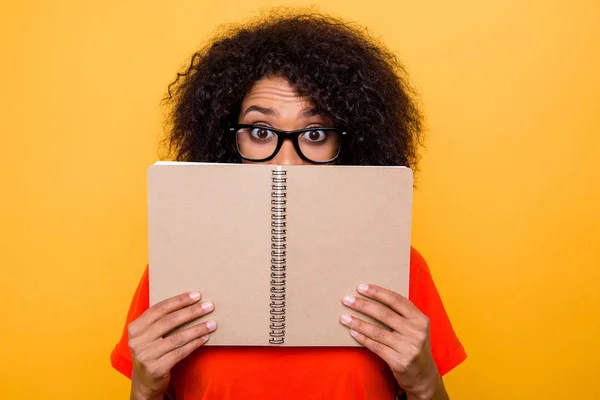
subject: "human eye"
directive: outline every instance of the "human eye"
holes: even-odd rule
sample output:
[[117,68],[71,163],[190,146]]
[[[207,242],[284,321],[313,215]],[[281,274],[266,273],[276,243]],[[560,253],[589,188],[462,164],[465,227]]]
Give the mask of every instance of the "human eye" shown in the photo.
[[252,140],[259,142],[267,142],[273,140],[276,136],[273,132],[266,127],[260,126],[255,126],[251,128],[249,128],[249,130],[250,136]]
[[327,132],[323,130],[315,129],[303,133],[300,135],[300,139],[312,145],[317,145],[324,144],[327,140]]

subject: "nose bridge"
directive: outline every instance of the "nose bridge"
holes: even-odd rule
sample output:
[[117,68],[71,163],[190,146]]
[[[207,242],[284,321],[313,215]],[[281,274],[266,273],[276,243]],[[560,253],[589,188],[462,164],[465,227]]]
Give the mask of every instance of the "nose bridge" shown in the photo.
[[283,141],[282,146],[280,150],[277,154],[272,160],[273,164],[286,165],[293,165],[304,164],[302,159],[297,152],[293,144],[292,140],[287,139]]

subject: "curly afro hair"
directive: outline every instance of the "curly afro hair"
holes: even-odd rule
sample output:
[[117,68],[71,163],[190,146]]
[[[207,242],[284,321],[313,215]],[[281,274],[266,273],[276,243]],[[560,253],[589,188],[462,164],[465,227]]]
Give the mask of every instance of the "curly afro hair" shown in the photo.
[[289,12],[273,11],[250,22],[224,30],[205,47],[194,53],[189,65],[169,87],[166,102],[169,107],[166,143],[171,157],[178,161],[219,162],[241,162],[235,150],[233,135],[227,134],[227,124],[237,121],[243,98],[255,82],[266,76],[277,76],[286,79],[299,94],[310,99],[318,110],[331,118],[336,126],[343,127],[348,133],[342,145],[340,164],[351,165],[405,165],[415,170],[421,143],[421,116],[403,67],[389,50],[368,35],[364,29],[332,17],[313,12]]

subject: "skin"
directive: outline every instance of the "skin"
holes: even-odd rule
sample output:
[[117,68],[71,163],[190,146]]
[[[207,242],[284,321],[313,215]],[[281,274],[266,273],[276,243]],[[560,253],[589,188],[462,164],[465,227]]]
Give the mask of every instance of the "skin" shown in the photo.
[[[333,127],[333,122],[324,115],[316,113],[313,105],[306,99],[298,96],[296,92],[284,78],[269,77],[271,78],[264,78],[256,83],[243,100],[238,122],[242,124],[262,125],[287,131],[315,127]],[[286,140],[275,157],[264,163],[280,165],[297,165],[310,164],[299,156],[290,140]]]
[[[396,293],[375,285],[361,284],[356,289],[363,297],[348,295],[342,299],[343,305],[375,319],[392,329],[387,330],[346,314],[340,316],[340,322],[349,328],[349,332],[355,340],[379,356],[387,363],[399,385],[411,400],[436,400],[449,399],[431,354],[428,318],[422,313],[406,298]],[[147,400],[162,399],[169,387],[170,373],[175,364],[206,343],[217,325],[215,321],[209,321],[162,338],[165,334],[186,323],[209,313],[215,308],[211,302],[201,302],[201,293],[191,292],[170,298],[149,308],[146,312],[128,326],[130,347],[133,359],[133,365],[131,399]],[[276,77],[266,77],[257,82],[243,100],[238,123],[261,125],[289,131],[312,127],[330,127],[334,124],[326,116],[316,113],[312,104],[306,98],[300,97],[285,79]],[[291,142],[286,140],[278,154],[266,163],[281,165],[299,165],[308,163],[300,158]]]

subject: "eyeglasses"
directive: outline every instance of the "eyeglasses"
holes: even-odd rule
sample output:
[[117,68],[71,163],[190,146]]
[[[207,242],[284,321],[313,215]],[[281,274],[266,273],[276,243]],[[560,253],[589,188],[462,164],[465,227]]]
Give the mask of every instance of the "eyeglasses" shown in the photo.
[[303,160],[319,164],[334,162],[340,155],[342,138],[347,133],[341,129],[329,127],[319,127],[302,129],[293,131],[286,131],[258,125],[234,124],[229,129],[230,133],[235,133],[236,139],[236,148],[239,155],[245,160],[257,162],[269,161],[276,156],[286,139],[291,139],[296,151]]

